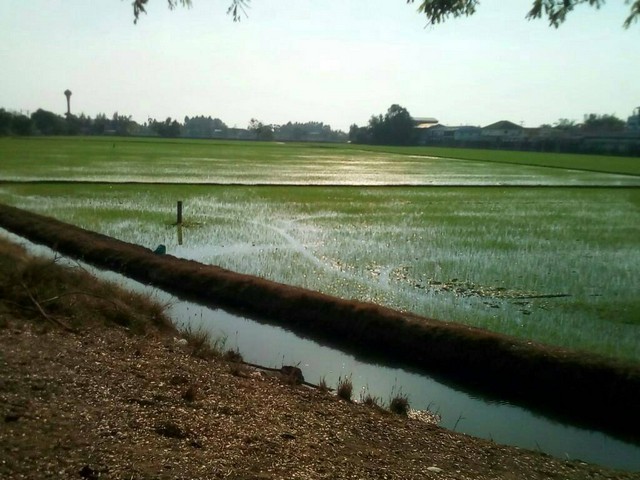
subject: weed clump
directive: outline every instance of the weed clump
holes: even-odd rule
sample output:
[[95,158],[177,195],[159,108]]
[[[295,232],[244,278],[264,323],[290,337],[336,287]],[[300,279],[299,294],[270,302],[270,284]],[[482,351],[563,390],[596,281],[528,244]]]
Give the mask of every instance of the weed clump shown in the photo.
[[366,406],[374,408],[380,408],[381,399],[375,396],[370,392],[368,386],[360,391],[360,403]]
[[338,380],[337,389],[337,396],[351,403],[353,390],[353,385],[350,374],[349,376],[343,378],[340,376]]
[[233,376],[247,378],[250,374],[250,369],[241,361],[235,362],[231,361],[229,364],[229,371]]
[[410,409],[410,404],[408,398],[408,396],[400,391],[396,394],[391,397],[389,404],[389,411],[396,414],[404,416],[408,416]]
[[244,360],[242,355],[239,351],[238,349],[232,350],[234,349],[229,349],[224,353],[223,358],[225,360],[229,362],[238,363],[242,363]]
[[318,386],[318,390],[325,393],[330,391],[330,388],[327,383],[326,378],[325,376],[322,376],[319,381]]
[[201,327],[197,329],[193,329],[190,325],[181,330],[181,333],[190,348],[190,352],[191,356],[207,360],[215,358],[221,358],[224,356],[226,340],[226,336],[213,337],[211,333]]

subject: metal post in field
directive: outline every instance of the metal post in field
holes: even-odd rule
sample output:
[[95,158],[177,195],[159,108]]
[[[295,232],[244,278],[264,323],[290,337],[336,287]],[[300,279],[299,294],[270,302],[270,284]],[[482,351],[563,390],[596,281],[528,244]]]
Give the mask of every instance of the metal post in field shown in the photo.
[[178,201],[177,204],[177,225],[181,225],[182,223],[182,219],[183,203],[182,201]]

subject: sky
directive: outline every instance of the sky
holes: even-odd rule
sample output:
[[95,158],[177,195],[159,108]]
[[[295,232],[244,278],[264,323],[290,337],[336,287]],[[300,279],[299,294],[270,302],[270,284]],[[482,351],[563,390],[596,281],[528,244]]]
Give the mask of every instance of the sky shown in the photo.
[[400,104],[416,117],[436,117],[442,124],[483,126],[505,119],[531,128],[563,118],[581,121],[586,113],[614,114],[625,120],[640,103],[640,21],[625,30],[622,26],[630,7],[622,0],[611,0],[599,10],[584,6],[577,8],[558,30],[543,20],[529,21],[524,18],[533,0],[482,0],[475,16],[429,27],[417,7],[402,0],[252,0],[246,17],[236,24],[226,12],[230,0],[193,0],[193,7],[168,10],[166,0],[150,0],[147,14],[134,26],[130,0],[0,0],[0,108],[31,113],[40,107],[63,115],[66,111],[65,89],[72,90],[71,113],[94,116],[99,113],[129,115],[136,121],[203,115],[221,118],[227,125],[245,128],[253,117],[267,124],[318,121],[346,131],[351,124],[365,125],[372,115],[383,114],[391,104]]

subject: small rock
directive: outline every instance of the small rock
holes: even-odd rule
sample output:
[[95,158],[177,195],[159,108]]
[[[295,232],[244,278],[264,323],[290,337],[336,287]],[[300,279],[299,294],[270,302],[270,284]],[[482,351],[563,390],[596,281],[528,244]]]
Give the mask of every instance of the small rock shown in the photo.
[[169,380],[169,384],[174,386],[181,385],[185,385],[189,383],[189,379],[187,376],[180,374],[174,374]]
[[21,417],[21,415],[17,413],[9,413],[7,414],[6,414],[4,419],[5,421],[5,423],[17,422]]
[[293,366],[281,366],[280,372],[285,378],[293,383],[297,384],[301,384],[305,381],[304,377],[300,368]]
[[87,465],[85,465],[79,472],[80,477],[87,479],[92,480],[98,479],[98,472]]
[[156,433],[169,438],[173,438],[182,439],[186,438],[187,434],[181,427],[176,424],[172,422],[165,422],[155,428]]
[[432,467],[428,467],[427,470],[428,471],[436,473],[442,473],[443,471],[443,469],[433,466]]
[[198,390],[197,386],[193,385],[190,385],[183,394],[182,397],[185,401],[191,403],[195,401],[197,399],[198,395]]

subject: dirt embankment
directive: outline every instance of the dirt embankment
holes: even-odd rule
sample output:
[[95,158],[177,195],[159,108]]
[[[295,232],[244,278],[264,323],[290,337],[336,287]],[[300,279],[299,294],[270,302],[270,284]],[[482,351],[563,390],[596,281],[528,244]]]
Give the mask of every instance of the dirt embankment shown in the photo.
[[285,326],[297,332],[406,363],[428,372],[439,373],[474,388],[533,406],[637,441],[640,435],[636,427],[640,422],[640,370],[638,366],[535,344],[465,326],[446,323],[361,302],[342,300],[315,292],[289,286],[166,255],[156,255],[147,249],[12,207],[0,204],[0,226],[38,243],[47,245],[63,253],[103,268],[109,268],[145,283],[209,304],[234,308]]
[[428,423],[392,414],[371,406],[351,404],[334,396],[208,356],[196,355],[197,338],[184,345],[156,305],[143,297],[97,280],[78,267],[62,268],[50,259],[32,259],[22,250],[0,240],[0,479],[45,479],[328,479],[541,480],[555,478],[566,480],[640,480],[640,473],[615,472],[576,461],[566,461],[450,432]]

